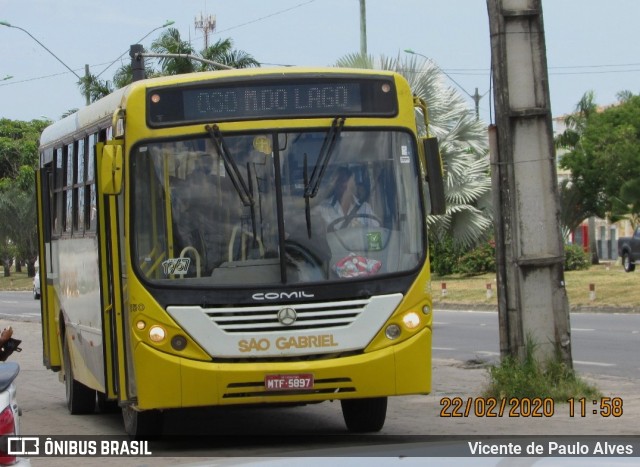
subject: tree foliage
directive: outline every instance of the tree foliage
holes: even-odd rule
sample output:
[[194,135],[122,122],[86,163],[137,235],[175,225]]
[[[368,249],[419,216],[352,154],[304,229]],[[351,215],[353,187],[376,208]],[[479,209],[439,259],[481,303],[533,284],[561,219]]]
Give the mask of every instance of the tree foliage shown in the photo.
[[[617,215],[632,213],[640,204],[640,198],[634,199],[636,191],[630,189],[629,183],[640,178],[640,96],[627,96],[626,100],[617,105],[598,112],[589,113],[584,120],[584,127],[577,142],[561,160],[561,166],[571,171],[571,179],[582,200],[585,214],[604,218],[613,213]],[[625,193],[621,191],[623,186],[627,186]]]
[[[233,48],[233,42],[231,38],[221,39],[209,46],[198,54],[189,41],[183,40],[178,29],[174,28],[168,28],[151,44],[151,51],[160,54],[175,54],[190,55],[235,68],[257,67],[261,64],[247,52]],[[112,82],[100,80],[97,76],[91,75],[82,77],[79,83],[80,92],[84,95],[89,94],[91,103],[132,82],[132,75],[131,64],[129,63],[120,67],[115,73]],[[152,77],[215,70],[216,66],[184,57],[163,57],[158,60],[161,69],[156,69],[146,61],[145,71],[146,77]]]
[[37,240],[34,168],[38,166],[38,143],[41,132],[50,122],[43,120],[34,120],[29,122],[0,119],[0,219],[4,219],[0,224],[0,260],[3,266],[5,276],[9,275],[9,269],[15,257],[27,261],[29,275],[33,275],[35,271],[33,265],[37,255]]

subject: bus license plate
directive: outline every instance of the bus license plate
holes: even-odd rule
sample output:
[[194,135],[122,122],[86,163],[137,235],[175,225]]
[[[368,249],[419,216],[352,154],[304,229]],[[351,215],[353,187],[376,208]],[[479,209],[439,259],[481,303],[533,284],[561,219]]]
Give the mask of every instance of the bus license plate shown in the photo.
[[264,380],[265,388],[266,390],[277,391],[300,390],[306,390],[314,388],[314,379],[312,374],[281,374],[279,375],[266,375]]

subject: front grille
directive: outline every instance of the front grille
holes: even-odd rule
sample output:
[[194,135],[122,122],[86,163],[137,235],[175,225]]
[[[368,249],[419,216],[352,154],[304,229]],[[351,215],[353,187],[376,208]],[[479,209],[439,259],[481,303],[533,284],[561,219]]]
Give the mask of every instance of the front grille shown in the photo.
[[[286,330],[321,330],[348,326],[355,321],[369,303],[369,300],[352,300],[346,301],[313,304],[309,303],[286,305],[277,305],[213,308],[205,310],[206,315],[222,330],[228,333],[262,332],[260,333],[279,332]],[[293,324],[285,326],[278,321],[278,312],[284,307],[296,309],[297,318]]]

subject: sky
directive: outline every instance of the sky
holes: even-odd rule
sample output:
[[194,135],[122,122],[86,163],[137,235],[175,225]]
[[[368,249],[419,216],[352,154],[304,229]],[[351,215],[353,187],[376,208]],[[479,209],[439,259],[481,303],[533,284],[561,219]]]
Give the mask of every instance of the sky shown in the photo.
[[[265,66],[282,65],[331,66],[340,58],[360,50],[360,0],[112,0],[108,2],[89,2],[85,0],[0,0],[0,20],[27,30],[37,41],[19,29],[0,26],[0,118],[27,120],[45,118],[56,120],[70,109],[83,107],[84,99],[77,86],[77,79],[65,66],[82,76],[87,63],[92,73],[110,81],[119,65],[128,61],[129,46],[140,41],[147,49],[163,29],[149,33],[170,20],[184,39],[191,40],[197,51],[204,47],[204,33],[194,28],[195,17],[215,15],[216,27],[208,41],[231,38],[235,48],[249,53]],[[585,92],[592,90],[599,105],[615,104],[617,92],[625,90],[640,94],[640,29],[637,24],[640,13],[640,0],[542,0],[552,113],[556,117],[572,112]],[[478,87],[481,118],[489,124],[492,120],[493,99],[489,91],[491,54],[486,0],[366,0],[367,52],[375,57],[405,55],[404,49],[411,49],[433,60],[444,71],[451,86],[459,90],[473,108],[472,96]]]

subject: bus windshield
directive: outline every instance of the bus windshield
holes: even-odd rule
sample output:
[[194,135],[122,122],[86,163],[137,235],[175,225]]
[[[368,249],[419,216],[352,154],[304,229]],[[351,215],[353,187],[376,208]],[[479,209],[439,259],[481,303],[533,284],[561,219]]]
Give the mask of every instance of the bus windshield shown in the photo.
[[415,139],[407,132],[395,130],[334,130],[275,131],[267,133],[222,134],[207,127],[208,136],[140,143],[134,147],[131,158],[133,255],[139,274],[149,282],[175,286],[240,287],[354,280],[412,271],[421,265],[425,252],[424,212],[420,195],[418,162]]

